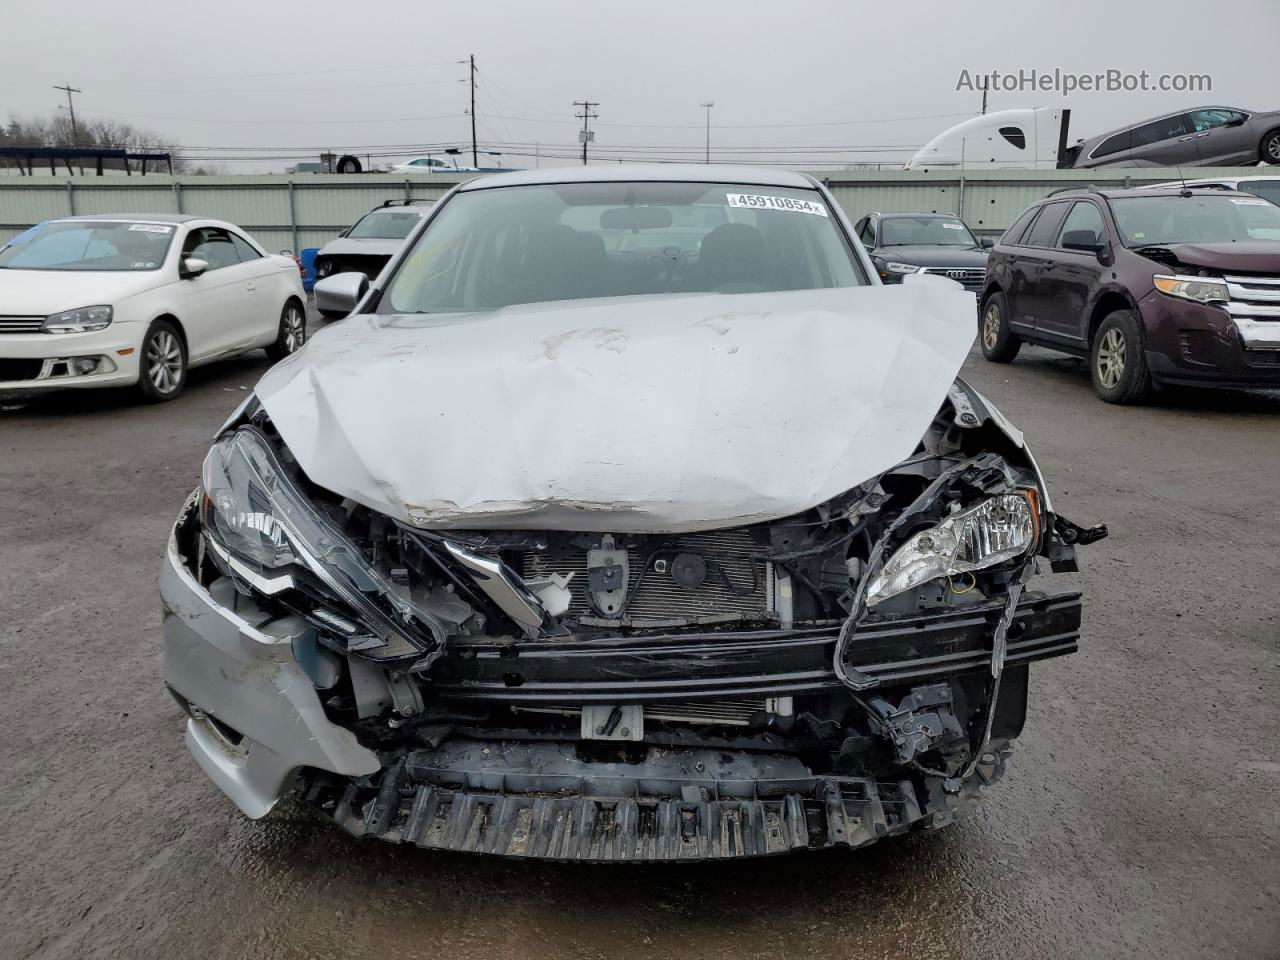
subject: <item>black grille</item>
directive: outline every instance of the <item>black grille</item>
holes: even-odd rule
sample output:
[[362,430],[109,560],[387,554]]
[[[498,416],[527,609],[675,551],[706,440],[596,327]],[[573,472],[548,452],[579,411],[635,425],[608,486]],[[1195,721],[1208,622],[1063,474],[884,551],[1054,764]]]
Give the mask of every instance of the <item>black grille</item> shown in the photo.
[[[628,550],[631,598],[624,615],[633,620],[662,620],[720,615],[753,615],[771,610],[770,573],[767,562],[754,558],[768,549],[749,530],[740,529],[650,539],[641,547]],[[587,551],[571,548],[525,555],[521,572],[524,577],[574,573],[569,588],[573,596],[569,614],[593,614],[587,595]],[[682,553],[697,554],[707,563],[707,577],[698,588],[684,588],[671,577],[671,560]],[[665,560],[666,573],[659,569]]]
[[44,362],[40,359],[0,359],[0,381],[23,381],[36,379],[40,373]]

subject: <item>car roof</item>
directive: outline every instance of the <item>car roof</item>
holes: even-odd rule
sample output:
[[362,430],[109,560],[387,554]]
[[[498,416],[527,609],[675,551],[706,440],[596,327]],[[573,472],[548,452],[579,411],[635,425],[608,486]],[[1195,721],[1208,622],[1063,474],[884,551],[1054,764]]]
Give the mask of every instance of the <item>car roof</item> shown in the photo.
[[1153,187],[1141,187],[1125,189],[1100,189],[1093,187],[1084,187],[1059,191],[1049,195],[1036,202],[1041,204],[1051,201],[1094,196],[1106,199],[1139,197],[1181,196],[1184,192],[1197,196],[1222,196],[1225,192],[1218,188],[1189,186],[1185,190],[1181,184]]
[[812,177],[798,172],[740,166],[697,164],[630,164],[614,166],[570,166],[517,171],[476,178],[463,184],[459,190],[466,191],[512,186],[590,182],[701,182],[812,189],[817,183]]
[[[1221,184],[1225,185],[1266,181],[1280,181],[1280,175],[1229,175],[1227,176],[1190,179],[1185,180],[1185,186],[1191,188],[1216,184]],[[1146,191],[1172,187],[1180,187],[1184,184],[1177,181],[1168,181],[1137,188]]]
[[179,214],[153,213],[102,213],[98,214],[69,216],[55,219],[60,222],[65,221],[134,221],[165,223],[185,223],[197,220],[206,220],[210,218]]
[[1179,184],[1161,189],[1143,189],[1135,188],[1115,190],[1104,190],[1096,192],[1109,199],[1137,197],[1164,196],[1180,196],[1187,192],[1195,196],[1222,196],[1231,192],[1209,187],[1195,187],[1189,185],[1185,188]]
[[908,212],[893,212],[891,213],[877,213],[872,215],[881,217],[882,219],[899,218],[909,218],[961,219],[957,215],[949,213],[927,212],[916,213]]
[[419,212],[425,212],[435,205],[437,201],[425,199],[419,200],[416,199],[407,203],[398,202],[382,204],[369,210],[368,213],[393,212],[407,210],[411,210]]

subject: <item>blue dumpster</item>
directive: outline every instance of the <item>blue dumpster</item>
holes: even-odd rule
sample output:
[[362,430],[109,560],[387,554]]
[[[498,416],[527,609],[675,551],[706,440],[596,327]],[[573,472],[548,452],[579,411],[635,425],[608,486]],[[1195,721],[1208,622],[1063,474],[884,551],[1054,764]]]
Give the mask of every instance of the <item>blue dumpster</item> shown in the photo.
[[304,289],[309,292],[312,290],[316,279],[315,274],[315,260],[320,248],[305,248],[301,250],[300,256],[303,268],[303,281]]

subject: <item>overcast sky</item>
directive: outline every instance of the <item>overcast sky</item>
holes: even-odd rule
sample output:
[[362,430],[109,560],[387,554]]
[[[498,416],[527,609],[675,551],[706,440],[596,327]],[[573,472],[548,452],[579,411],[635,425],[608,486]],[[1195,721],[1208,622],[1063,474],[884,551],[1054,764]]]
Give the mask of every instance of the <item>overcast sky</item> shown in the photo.
[[470,144],[465,58],[474,53],[478,68],[477,122],[480,145],[502,150],[510,166],[562,163],[578,151],[574,100],[599,101],[596,147],[598,154],[701,158],[705,101],[712,101],[712,158],[802,162],[827,168],[865,159],[902,160],[932,135],[979,108],[981,94],[955,90],[961,71],[1105,71],[1210,74],[1212,93],[991,93],[989,109],[1051,105],[1072,107],[1072,140],[1170,109],[1205,103],[1280,110],[1275,70],[1280,2],[1244,0],[1216,7],[1176,0],[1154,3],[1083,0],[1041,5],[1028,2],[731,2],[727,0],[648,0],[644,3],[486,0],[431,2],[323,0],[295,3],[231,0],[202,3],[3,0],[5,27],[0,33],[0,114],[48,115],[66,100],[53,84],[78,86],[77,113],[128,121],[173,139],[197,157],[245,157],[252,148],[278,148],[252,163],[222,160],[226,172],[278,170],[325,147],[387,153],[412,144]]

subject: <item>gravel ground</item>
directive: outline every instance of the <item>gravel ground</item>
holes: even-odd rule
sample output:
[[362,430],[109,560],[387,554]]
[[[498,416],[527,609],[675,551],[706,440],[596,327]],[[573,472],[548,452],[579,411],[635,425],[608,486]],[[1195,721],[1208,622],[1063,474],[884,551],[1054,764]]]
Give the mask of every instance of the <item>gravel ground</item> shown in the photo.
[[1110,407],[1094,399],[1082,364],[1031,349],[1010,367],[970,358],[966,375],[1024,429],[1052,485],[1056,508],[1081,523],[1108,522],[1112,537],[1083,551],[1084,573],[1055,580],[1087,590],[1086,625],[1079,655],[1033,667],[1031,715],[1005,781],[989,793],[977,817],[945,831],[882,844],[865,851],[714,865],[603,867],[507,862],[358,842],[290,807],[256,823],[243,819],[200,773],[182,745],[179,712],[162,687],[157,572],[167,531],[216,428],[268,366],[261,353],[196,371],[186,395],[172,404],[146,408],[116,395],[67,395],[0,409],[0,721],[5,817],[0,832],[0,956],[18,958],[609,957],[752,957],[815,956],[1280,958],[1280,718],[1280,627],[1277,558],[1280,552],[1280,395],[1260,393],[1177,393],[1141,410]]

